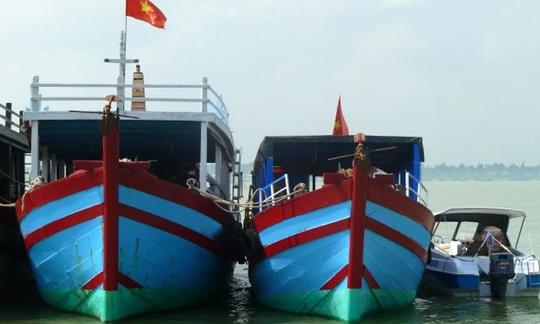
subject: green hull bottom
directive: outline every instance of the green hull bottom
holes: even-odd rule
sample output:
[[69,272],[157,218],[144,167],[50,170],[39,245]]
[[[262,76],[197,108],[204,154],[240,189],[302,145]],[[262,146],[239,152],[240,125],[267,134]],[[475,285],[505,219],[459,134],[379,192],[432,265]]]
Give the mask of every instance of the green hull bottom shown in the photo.
[[259,298],[261,302],[269,307],[292,312],[307,314],[314,314],[326,316],[348,321],[358,320],[368,314],[398,310],[411,305],[414,300],[416,292],[404,290],[360,289],[354,289],[342,288],[344,289],[325,290],[303,293],[288,293]]
[[176,309],[185,306],[197,304],[211,299],[216,296],[216,290],[169,288],[136,288],[128,289],[120,286],[117,291],[104,291],[101,287],[94,290],[74,289],[58,289],[40,290],[45,301],[51,305],[67,311],[80,313],[97,317],[103,321],[114,321],[138,313],[169,310]]

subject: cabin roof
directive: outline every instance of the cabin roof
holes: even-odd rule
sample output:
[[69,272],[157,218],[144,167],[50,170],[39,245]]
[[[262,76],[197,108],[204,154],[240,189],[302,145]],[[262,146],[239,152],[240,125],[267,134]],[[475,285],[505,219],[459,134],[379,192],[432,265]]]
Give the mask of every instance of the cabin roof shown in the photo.
[[[340,156],[354,153],[355,149],[354,136],[348,136],[317,135],[318,136],[269,136],[265,137],[259,147],[254,167],[256,171],[266,158],[273,157],[275,166],[279,166],[289,173],[297,173],[321,175],[323,173],[331,170],[335,171],[339,166],[347,168],[352,166],[352,157],[328,162],[328,158]],[[384,148],[395,147],[388,150],[370,153],[370,159],[373,165],[387,172],[393,172],[400,169],[409,161],[413,151],[413,144],[419,144],[421,162],[424,160],[424,156],[421,137],[378,136],[368,135],[365,142],[368,151]]]
[[435,214],[435,222],[474,222],[479,224],[478,228],[483,228],[487,226],[496,226],[502,229],[505,234],[507,232],[510,219],[527,216],[524,212],[512,209],[493,207],[460,207],[456,208],[450,208]]
[[435,217],[437,221],[457,221],[472,220],[476,219],[485,215],[496,217],[503,217],[511,219],[511,218],[524,217],[527,215],[523,212],[518,210],[496,207],[455,207],[453,208],[449,208],[443,211],[436,213]]
[[[201,122],[207,121],[209,126],[209,135],[215,139],[208,142],[208,162],[213,162],[215,143],[224,146],[227,153],[232,156],[234,144],[232,140],[232,135],[228,127],[212,113],[160,112],[132,112],[126,111],[121,114],[138,117],[134,118],[120,117],[119,129],[120,133],[120,157],[143,160],[167,160],[173,157],[180,158],[184,161],[198,161],[200,156],[200,144]],[[54,154],[63,159],[101,159],[101,115],[94,113],[56,112],[29,112],[25,114],[25,119],[32,121],[38,121],[40,144],[48,147],[49,152]]]

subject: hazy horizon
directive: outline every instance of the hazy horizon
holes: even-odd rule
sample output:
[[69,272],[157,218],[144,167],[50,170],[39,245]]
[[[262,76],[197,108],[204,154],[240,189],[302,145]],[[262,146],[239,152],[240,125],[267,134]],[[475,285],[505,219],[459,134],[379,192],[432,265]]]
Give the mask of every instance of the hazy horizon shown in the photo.
[[[235,0],[226,2],[211,0],[177,2],[152,0],[168,16],[167,29],[161,30],[128,18],[128,57],[140,59],[147,83],[198,84],[204,75],[223,96],[228,108],[236,145],[243,149],[245,162],[252,160],[263,137],[269,135],[300,135],[331,134],[338,95],[342,95],[343,111],[351,132],[359,131],[373,135],[423,136],[426,165],[494,163],[540,165],[540,157],[538,128],[540,95],[538,88],[540,81],[540,21],[536,15],[540,10],[540,1],[449,1],[403,0],[364,1]],[[34,75],[39,75],[42,82],[115,83],[118,66],[103,63],[104,58],[117,57],[120,32],[124,25],[124,1],[99,0],[80,2],[61,0],[47,2],[35,1],[3,2],[10,12],[0,22],[4,32],[1,53],[3,77],[0,81],[0,103],[13,102],[15,110],[29,107],[29,86]],[[53,102],[44,104],[54,110],[56,106]],[[132,65],[128,70],[128,79],[133,71]]]

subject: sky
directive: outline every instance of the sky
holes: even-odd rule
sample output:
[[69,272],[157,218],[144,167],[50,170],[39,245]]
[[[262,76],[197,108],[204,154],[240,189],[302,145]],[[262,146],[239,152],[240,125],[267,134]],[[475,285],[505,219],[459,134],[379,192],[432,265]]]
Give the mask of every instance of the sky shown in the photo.
[[[197,84],[204,77],[222,95],[230,114],[230,123],[237,146],[243,149],[243,162],[252,161],[262,137],[270,135],[331,135],[338,96],[342,96],[343,111],[351,133],[360,132],[373,135],[423,136],[426,165],[493,163],[540,165],[540,18],[540,1],[504,1],[500,0],[468,1],[410,0],[357,1],[303,0],[153,0],[168,17],[166,29],[162,30],[132,18],[128,18],[128,57],[140,59],[147,83]],[[120,32],[124,26],[124,0],[88,0],[14,1],[0,0],[2,7],[10,11],[0,19],[2,35],[0,93],[0,102],[12,102],[17,111],[29,107],[30,84],[34,75],[39,75],[41,82],[84,83],[115,83],[118,72],[117,65],[103,63],[103,59],[117,57]],[[59,103],[47,102],[51,110],[59,109]],[[128,69],[128,79],[135,68],[131,65]]]

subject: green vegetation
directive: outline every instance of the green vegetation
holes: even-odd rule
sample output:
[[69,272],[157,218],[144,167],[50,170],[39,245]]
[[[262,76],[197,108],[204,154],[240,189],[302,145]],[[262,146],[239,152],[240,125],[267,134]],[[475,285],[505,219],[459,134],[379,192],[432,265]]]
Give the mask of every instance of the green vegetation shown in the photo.
[[422,167],[422,177],[424,181],[437,180],[445,181],[450,180],[466,180],[485,181],[508,180],[540,180],[540,165],[534,166],[527,166],[523,164],[519,165],[514,164],[506,165],[498,163],[492,164],[479,164],[475,166],[460,164],[459,166],[455,166],[443,164],[430,167]]

